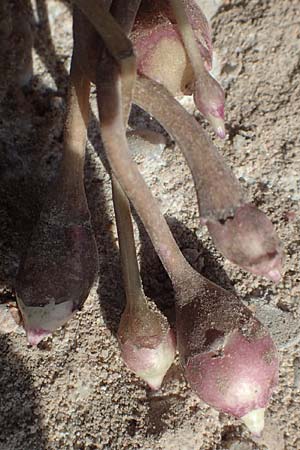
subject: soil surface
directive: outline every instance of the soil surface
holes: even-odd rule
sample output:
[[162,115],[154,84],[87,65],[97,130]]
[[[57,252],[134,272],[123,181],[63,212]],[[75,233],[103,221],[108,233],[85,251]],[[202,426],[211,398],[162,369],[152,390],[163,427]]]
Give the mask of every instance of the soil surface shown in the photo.
[[[201,402],[186,384],[178,360],[171,368],[159,392],[152,392],[123,365],[115,336],[124,302],[109,176],[105,169],[106,162],[99,135],[94,87],[91,98],[93,116],[90,124],[85,167],[85,185],[99,252],[99,278],[82,310],[65,326],[34,348],[27,345],[23,330],[12,327],[9,333],[0,333],[0,450],[118,450],[122,449],[165,450],[264,450],[300,449],[300,335],[299,326],[300,304],[299,244],[300,156],[300,15],[299,0],[227,0],[202,3],[209,6],[216,54],[214,72],[226,91],[226,119],[228,136],[225,141],[215,141],[256,204],[270,216],[283,242],[286,256],[283,280],[277,285],[246,273],[224,260],[214,248],[205,228],[200,227],[195,193],[190,173],[178,147],[131,142],[133,155],[154,195],[159,199],[161,207],[184,254],[193,266],[207,277],[239,295],[269,327],[280,350],[281,364],[279,385],[270,402],[263,437],[254,440],[240,422],[216,411]],[[12,52],[11,29],[21,32],[16,44],[26,46],[26,32],[18,24],[19,18],[12,20],[11,2],[5,0],[0,9],[0,34],[4,39],[0,51],[1,78],[0,101],[0,301],[15,301],[14,284],[21,256],[24,252],[45,197],[57,170],[61,155],[66,90],[72,43],[72,24],[68,2],[36,0],[34,11],[25,0],[18,7],[28,6],[26,15],[34,32],[33,80],[21,90],[15,86],[27,80],[19,73],[30,72],[31,60],[22,60],[22,51]],[[146,294],[153,299],[174,325],[174,303],[172,287],[139,222],[136,231],[141,271]],[[147,127],[155,131],[163,131],[155,121],[135,107],[131,120],[131,127]],[[182,103],[202,121],[189,100],[183,98]]]

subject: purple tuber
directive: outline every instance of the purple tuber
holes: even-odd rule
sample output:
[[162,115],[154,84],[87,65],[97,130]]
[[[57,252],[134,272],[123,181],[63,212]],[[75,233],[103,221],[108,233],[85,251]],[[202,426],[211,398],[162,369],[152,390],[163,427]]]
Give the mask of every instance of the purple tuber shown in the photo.
[[[130,370],[146,382],[154,390],[159,389],[164,377],[174,360],[176,349],[175,338],[167,320],[159,310],[145,297],[139,272],[135,246],[130,206],[128,200],[116,178],[112,176],[113,199],[118,233],[122,268],[126,297],[126,308],[122,315],[118,331],[118,338],[122,358]],[[114,17],[121,26],[125,33],[129,33],[133,23],[140,1],[131,2],[131,8],[124,13],[124,0],[115,0],[112,11]],[[131,98],[130,94],[126,97],[123,89],[123,120],[126,127],[131,104]],[[101,74],[101,67],[98,68]]]
[[265,277],[276,283],[280,281],[282,268],[283,255],[282,246],[268,217],[253,204],[245,204],[237,209],[234,215],[223,222],[217,221],[207,221],[206,224],[209,232],[216,246],[225,257],[242,268],[256,275],[260,275]]
[[16,291],[18,304],[21,312],[28,341],[31,345],[37,345],[42,339],[67,322],[73,314],[81,308],[88,295],[98,270],[98,256],[96,244],[90,220],[90,214],[87,203],[84,186],[84,162],[86,134],[89,106],[88,100],[89,94],[89,84],[73,60],[71,69],[68,108],[65,127],[63,157],[59,174],[44,205],[38,222],[34,230],[26,253],[22,259],[17,277]]
[[[198,298],[194,298],[193,281],[191,280],[189,288],[184,287],[185,295],[184,301],[177,303],[177,327],[179,351],[186,378],[193,389],[203,401],[209,404],[218,410],[232,415],[242,420],[254,435],[260,435],[264,425],[264,412],[272,393],[278,382],[278,356],[276,348],[267,330],[236,297],[210,282],[206,284],[204,295],[199,291]],[[194,283],[198,287],[199,281],[195,278]],[[187,300],[192,297],[192,301]]]
[[255,274],[263,276],[278,283],[282,270],[283,255],[282,246],[272,224],[265,214],[249,202],[239,183],[221,155],[201,127],[161,85],[145,78],[138,76],[134,97],[136,103],[155,117],[174,138],[180,147],[191,170],[198,199],[199,210],[201,223],[207,226],[216,246],[230,261]]
[[197,107],[212,125],[217,135],[221,138],[225,138],[224,115],[224,92],[220,85],[207,71],[211,69],[212,59],[212,46],[210,28],[204,15],[199,7],[198,3],[192,0],[182,2],[174,0],[169,3],[160,1],[153,2],[143,1],[136,20],[131,36],[137,56],[137,64],[138,73],[162,84],[174,95],[179,95],[194,92],[194,99]]
[[[118,68],[102,59],[97,81],[98,103],[101,124],[102,136],[109,161],[116,177],[141,218],[156,250],[173,283],[176,297],[176,314],[178,349],[184,370],[187,378],[201,398],[220,410],[231,414],[242,419],[254,434],[259,434],[263,427],[263,414],[278,379],[278,359],[276,349],[267,331],[255,318],[250,310],[237,298],[209,281],[196,272],[192,268],[183,257],[154,199],[148,189],[136,166],[131,160],[126,138],[124,124],[122,118],[121,79]],[[236,365],[235,377],[232,373],[231,361],[235,361]],[[208,383],[211,378],[214,385],[210,390]],[[218,396],[212,394],[214,388],[218,388]]]

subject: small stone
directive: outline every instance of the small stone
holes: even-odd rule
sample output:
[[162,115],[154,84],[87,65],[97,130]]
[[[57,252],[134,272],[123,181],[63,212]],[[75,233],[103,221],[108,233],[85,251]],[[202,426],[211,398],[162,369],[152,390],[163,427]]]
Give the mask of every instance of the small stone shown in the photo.
[[22,326],[20,325],[21,321],[18,308],[17,307],[10,304],[0,304],[0,334],[5,334],[15,332],[19,332],[17,331],[22,330]]
[[299,320],[295,319],[292,313],[280,310],[280,309],[269,304],[261,303],[261,299],[252,299],[249,303],[255,307],[255,316],[268,328],[275,343],[280,350],[286,349],[297,344],[300,340],[300,324]]
[[127,137],[130,150],[133,156],[137,156],[142,155],[147,158],[152,160],[156,160],[160,158],[164,149],[166,145],[166,137],[163,135],[149,129],[141,129],[141,128],[127,133]]
[[240,151],[244,149],[247,145],[247,141],[244,137],[240,135],[236,135],[233,140],[233,144],[234,148],[236,151]]
[[209,21],[215,16],[220,8],[224,2],[223,0],[200,0],[202,1],[197,0],[197,2],[201,8],[206,17]]
[[294,374],[294,386],[297,390],[298,389],[300,388],[300,357],[296,357],[293,362]]

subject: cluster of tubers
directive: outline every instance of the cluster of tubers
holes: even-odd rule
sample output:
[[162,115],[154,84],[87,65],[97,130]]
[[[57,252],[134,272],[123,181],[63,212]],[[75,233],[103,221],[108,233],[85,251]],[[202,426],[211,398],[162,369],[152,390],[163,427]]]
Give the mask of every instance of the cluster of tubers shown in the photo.
[[[156,202],[131,157],[126,137],[126,128],[132,102],[137,104],[156,118],[177,142],[192,173],[199,205],[200,222],[207,227],[216,246],[225,257],[245,270],[278,282],[281,275],[283,254],[280,242],[269,219],[248,200],[237,180],[208,136],[197,121],[175,100],[174,95],[193,94],[196,106],[220,137],[225,138],[224,115],[224,94],[220,85],[209,73],[212,63],[212,43],[209,25],[196,0],[112,0],[74,0],[73,28],[74,39],[65,127],[63,156],[59,174],[41,212],[39,220],[20,266],[16,285],[17,299],[29,343],[34,345],[70,319],[82,306],[96,277],[98,256],[85,193],[83,172],[89,109],[90,83],[96,84],[101,133],[111,172],[114,204],[127,305],[123,313],[118,332],[118,338],[122,357],[127,366],[154,389],[158,389],[175,356],[176,344],[186,379],[201,399],[213,407],[243,420],[253,434],[260,435],[264,424],[264,411],[278,380],[278,353],[268,331],[236,296],[206,279],[192,268],[181,253]],[[165,317],[144,294],[135,249],[130,203],[138,214],[173,284],[176,304],[176,339]]]

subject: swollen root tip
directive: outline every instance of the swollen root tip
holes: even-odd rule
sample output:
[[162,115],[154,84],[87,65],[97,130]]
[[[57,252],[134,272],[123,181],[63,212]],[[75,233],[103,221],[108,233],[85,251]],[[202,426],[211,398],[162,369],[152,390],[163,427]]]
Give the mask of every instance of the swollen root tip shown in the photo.
[[242,417],[241,418],[241,419],[247,427],[252,434],[257,437],[260,437],[264,427],[264,418],[265,408],[259,408],[249,412],[249,413]]
[[48,336],[52,333],[50,331],[41,329],[28,329],[27,331],[26,329],[27,339],[28,343],[33,346],[36,346],[41,340],[47,336]]
[[281,278],[281,274],[279,270],[277,269],[271,269],[266,275],[267,278],[275,283],[277,283],[279,282]]
[[224,121],[221,117],[217,117],[209,113],[207,117],[216,134],[219,138],[223,139],[226,137],[226,133]]

